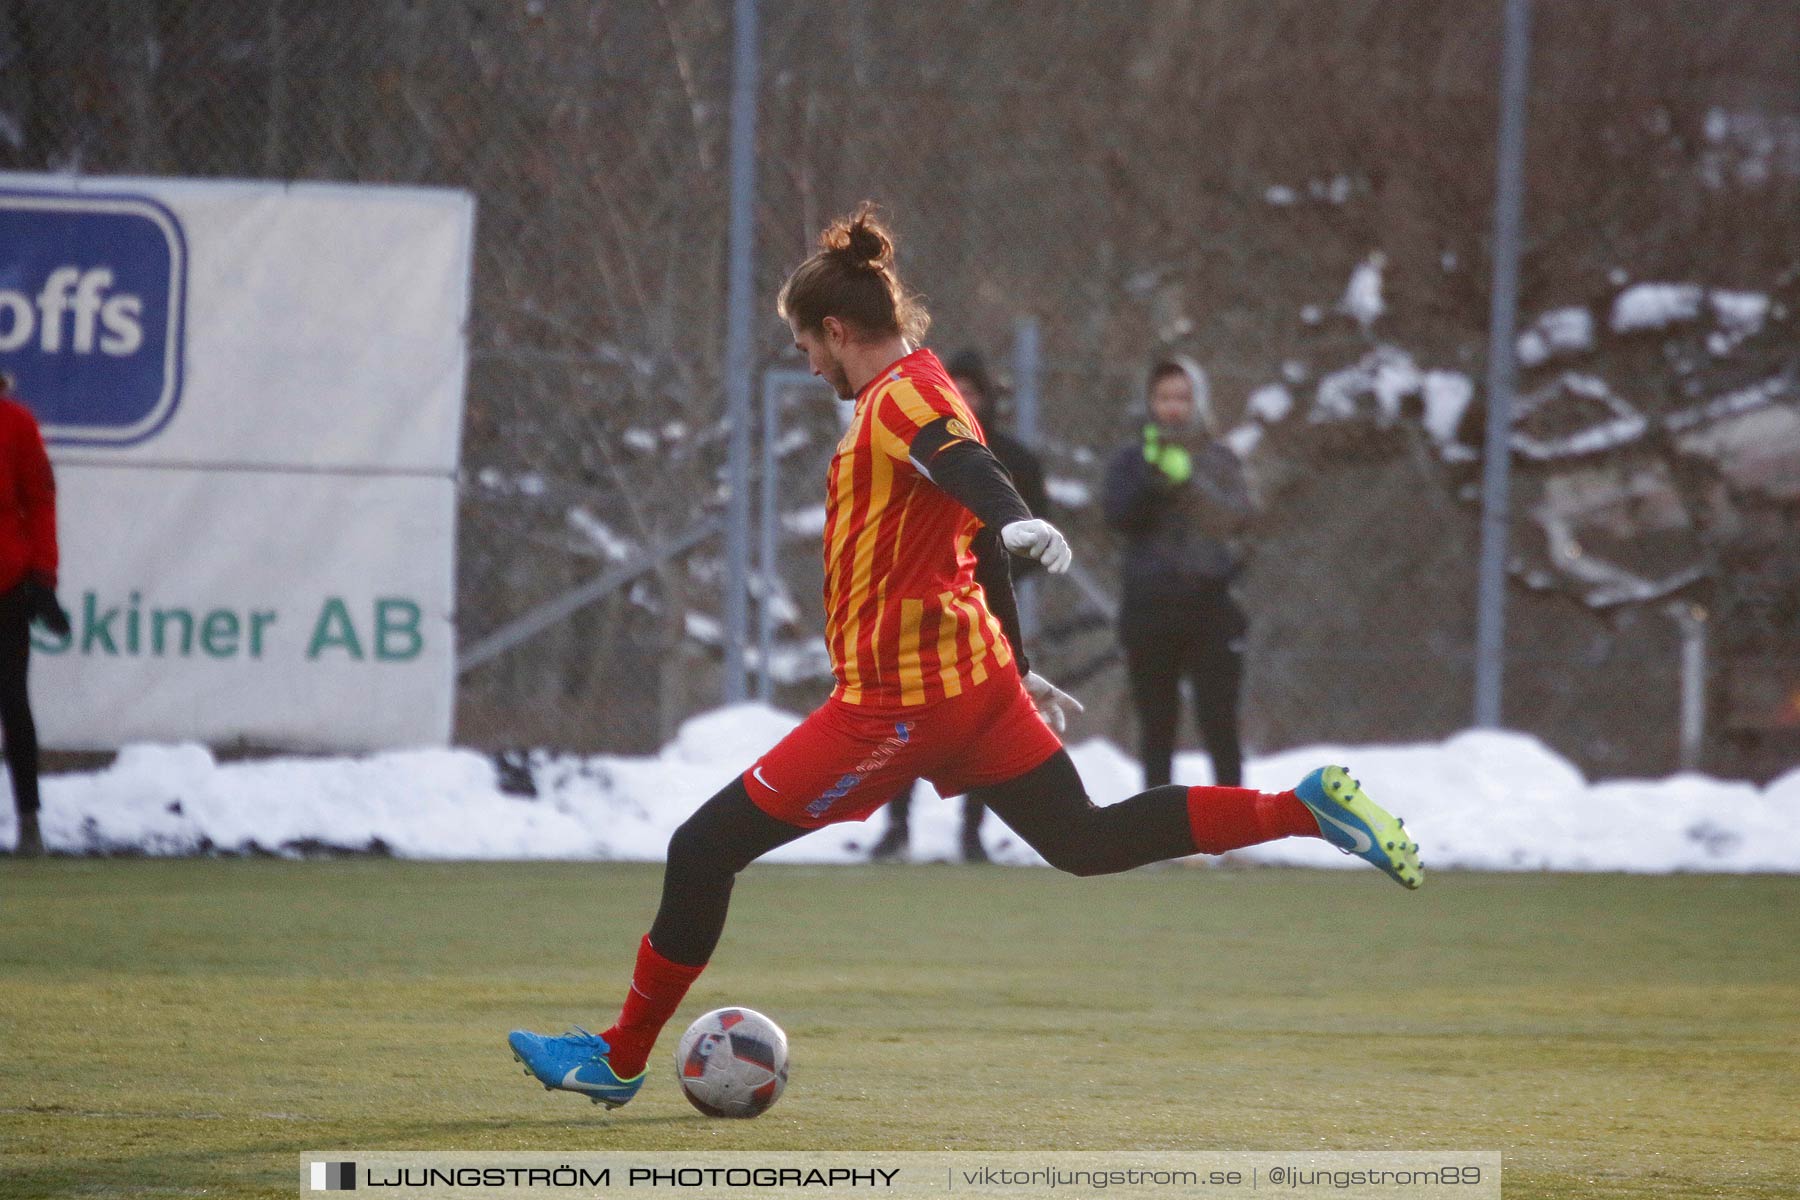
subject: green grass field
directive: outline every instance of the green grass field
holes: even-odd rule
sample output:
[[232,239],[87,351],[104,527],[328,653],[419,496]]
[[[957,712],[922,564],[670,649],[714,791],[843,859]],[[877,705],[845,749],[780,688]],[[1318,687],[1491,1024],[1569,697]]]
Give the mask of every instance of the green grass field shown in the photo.
[[[606,1026],[658,891],[659,867],[323,861],[56,861],[0,864],[0,1195],[293,1196],[297,1154],[310,1149],[1361,1149],[1500,1149],[1507,1196],[1794,1196],[1800,1175],[1800,878],[1438,874],[1410,895],[1372,872],[1164,869],[1083,882],[1045,871],[961,868],[754,868],[741,880],[726,941],[659,1048],[645,1093],[615,1115],[522,1078],[502,1042],[509,1027]],[[753,1005],[784,1023],[793,1045],[793,1081],[781,1104],[758,1122],[708,1122],[677,1095],[664,1053],[691,1017],[727,1002]]]

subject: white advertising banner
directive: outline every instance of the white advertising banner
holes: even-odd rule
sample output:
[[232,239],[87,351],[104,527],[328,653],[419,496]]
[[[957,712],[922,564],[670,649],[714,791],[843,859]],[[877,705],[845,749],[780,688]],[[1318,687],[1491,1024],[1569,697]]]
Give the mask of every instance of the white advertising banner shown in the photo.
[[31,686],[41,739],[47,747],[103,749],[149,739],[342,751],[444,743],[450,736],[454,679],[455,482],[461,434],[474,203],[466,192],[433,189],[0,174],[0,362],[43,427],[57,475],[62,564],[59,593],[73,620],[70,639],[35,632]]

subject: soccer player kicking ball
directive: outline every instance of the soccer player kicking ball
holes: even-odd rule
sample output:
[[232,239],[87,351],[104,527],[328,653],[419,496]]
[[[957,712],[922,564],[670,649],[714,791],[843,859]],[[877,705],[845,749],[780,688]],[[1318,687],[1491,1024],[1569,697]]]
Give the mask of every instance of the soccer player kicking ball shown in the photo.
[[860,820],[923,777],[946,796],[973,792],[1053,866],[1079,876],[1108,874],[1196,852],[1214,854],[1289,836],[1320,837],[1371,862],[1409,889],[1423,882],[1417,844],[1338,766],[1320,767],[1287,792],[1264,794],[1248,788],[1161,786],[1107,807],[1093,806],[1057,734],[1080,704],[1030,669],[1024,655],[1006,557],[1024,555],[1060,574],[1073,558],[1063,534],[1028,511],[935,354],[919,346],[930,318],[895,274],[892,240],[867,205],[824,230],[820,249],[792,273],[777,306],[813,370],[856,408],[829,468],[824,543],[827,641],[837,683],[826,702],[764,756],[699,808],[670,839],[660,909],[641,943],[621,1014],[602,1035],[510,1033],[514,1054],[546,1088],[574,1091],[613,1109],[630,1101],[641,1087],[654,1041],[714,952],[737,873],[764,854],[827,824]]

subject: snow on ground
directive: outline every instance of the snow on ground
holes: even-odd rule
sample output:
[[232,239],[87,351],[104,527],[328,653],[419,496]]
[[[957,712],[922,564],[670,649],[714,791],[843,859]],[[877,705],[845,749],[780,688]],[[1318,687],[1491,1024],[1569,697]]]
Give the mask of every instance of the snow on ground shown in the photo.
[[1587,401],[1607,410],[1611,415],[1588,423],[1572,432],[1553,437],[1539,438],[1516,428],[1510,440],[1515,451],[1528,458],[1539,461],[1594,454],[1613,449],[1643,437],[1649,428],[1648,420],[1626,401],[1615,394],[1605,380],[1598,376],[1573,372],[1566,372],[1549,385],[1519,399],[1516,412],[1521,421],[1539,410]]
[[[272,852],[298,854],[322,847],[385,850],[403,858],[660,860],[671,832],[691,811],[796,724],[797,716],[749,704],[696,716],[662,752],[651,756],[542,757],[531,765],[537,798],[504,794],[491,759],[468,750],[417,750],[354,758],[286,758],[222,765],[198,745],[129,747],[104,771],[48,777],[44,785],[43,829],[53,850],[161,854]],[[1247,784],[1270,791],[1289,787],[1316,764],[1342,761],[1417,834],[1429,869],[1800,872],[1800,769],[1763,788],[1686,773],[1666,779],[1590,784],[1568,763],[1529,735],[1470,731],[1436,744],[1349,747],[1316,745],[1252,759]],[[1070,748],[1094,801],[1112,804],[1140,788],[1135,762],[1109,742],[1093,739]],[[776,851],[773,861],[858,862],[887,821],[878,813],[870,822],[830,827]],[[925,860],[953,857],[961,808],[923,787],[913,815],[914,857]],[[1233,854],[1233,861],[1325,867],[1362,867],[1318,840],[1291,839]],[[991,816],[985,831],[988,847],[1004,863],[1039,865],[1042,861]],[[1209,783],[1205,757],[1185,754],[1177,762],[1178,782]],[[0,847],[16,836],[10,804],[0,809]]]
[[1708,335],[1707,343],[1710,353],[1721,356],[1729,353],[1745,340],[1761,332],[1772,308],[1770,299],[1765,293],[1716,290],[1709,294],[1709,300],[1716,320],[1721,328]]
[[1584,307],[1568,306],[1544,312],[1519,338],[1516,346],[1519,362],[1526,367],[1538,366],[1556,356],[1581,353],[1592,350],[1595,344],[1593,315]]
[[632,557],[639,550],[635,543],[619,535],[584,506],[577,505],[569,509],[565,515],[569,525],[586,537],[611,562],[622,562]]
[[1045,490],[1050,500],[1058,506],[1069,509],[1088,507],[1092,502],[1092,488],[1086,481],[1069,477],[1050,475],[1045,478]]
[[1263,426],[1253,421],[1249,421],[1234,428],[1223,437],[1222,442],[1241,460],[1247,460],[1255,451],[1263,436]]
[[1474,394],[1474,383],[1468,376],[1455,371],[1433,370],[1424,373],[1421,391],[1425,407],[1424,424],[1432,438],[1442,446],[1454,443],[1461,420]]
[[1731,333],[1744,336],[1751,336],[1761,331],[1771,310],[1771,301],[1768,295],[1758,292],[1722,290],[1715,290],[1709,293],[1708,298],[1718,324]]
[[1246,407],[1249,414],[1266,423],[1273,424],[1283,420],[1294,410],[1294,399],[1288,388],[1280,384],[1269,384],[1258,388],[1250,395]]
[[799,536],[822,536],[827,520],[825,505],[819,504],[781,514],[780,520],[783,527],[788,533]]
[[1310,418],[1313,422],[1355,419],[1372,405],[1377,423],[1385,428],[1399,418],[1405,397],[1420,394],[1425,380],[1412,356],[1398,347],[1382,343],[1369,351],[1356,364],[1320,377]]
[[1360,324],[1364,332],[1368,333],[1376,321],[1385,313],[1386,307],[1383,298],[1383,271],[1386,265],[1386,257],[1381,251],[1375,251],[1353,269],[1340,304],[1341,309]]
[[505,495],[522,495],[532,499],[543,496],[547,490],[547,482],[542,476],[534,472],[521,473],[511,477],[496,467],[482,467],[476,474],[476,481],[485,489]]
[[1621,334],[1664,329],[1673,324],[1696,319],[1700,316],[1704,294],[1700,286],[1691,284],[1641,283],[1624,289],[1615,299],[1610,321],[1613,332]]

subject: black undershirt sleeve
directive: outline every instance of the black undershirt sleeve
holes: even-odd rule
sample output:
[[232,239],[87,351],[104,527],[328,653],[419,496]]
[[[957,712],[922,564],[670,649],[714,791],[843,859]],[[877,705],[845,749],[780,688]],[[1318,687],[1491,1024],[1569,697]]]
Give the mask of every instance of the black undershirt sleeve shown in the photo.
[[951,427],[961,425],[952,418],[939,418],[917,432],[908,450],[912,462],[937,486],[959,502],[995,532],[1014,522],[1032,519],[1032,514],[1019,494],[1009,473],[987,447]]
[[974,514],[984,525],[970,545],[977,558],[975,579],[982,587],[994,616],[999,620],[1013,650],[1021,676],[1029,672],[1011,578],[1010,557],[998,532],[1012,522],[1033,519],[1005,468],[987,447],[952,429],[961,422],[942,417],[921,429],[910,445],[909,457],[928,479]]
[[1005,549],[997,530],[990,526],[980,530],[971,544],[977,558],[975,580],[983,588],[990,609],[998,620],[1013,650],[1020,676],[1030,673],[1030,665],[1025,651],[1017,605],[1011,581],[1009,554]]

